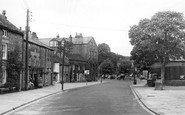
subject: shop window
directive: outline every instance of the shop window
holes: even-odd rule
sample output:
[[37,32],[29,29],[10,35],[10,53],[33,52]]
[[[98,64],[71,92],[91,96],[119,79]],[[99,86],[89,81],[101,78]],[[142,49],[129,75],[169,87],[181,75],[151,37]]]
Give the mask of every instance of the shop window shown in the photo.
[[2,46],[2,59],[6,60],[7,58],[7,44],[3,43]]

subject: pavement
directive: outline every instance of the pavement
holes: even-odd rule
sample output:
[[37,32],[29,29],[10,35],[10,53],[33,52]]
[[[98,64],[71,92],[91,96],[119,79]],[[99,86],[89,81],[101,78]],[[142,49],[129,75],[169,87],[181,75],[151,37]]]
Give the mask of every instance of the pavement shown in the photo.
[[[31,103],[36,101],[58,93],[64,93],[71,89],[73,89],[83,87],[94,85],[100,84],[100,81],[96,81],[98,82],[86,82],[68,83],[64,83],[64,91],[61,90],[61,84],[59,83],[55,83],[55,85],[45,87],[37,89],[25,91],[16,92],[12,93],[2,94],[0,96],[0,115],[6,114],[14,110]],[[107,81],[103,81],[104,84]]]
[[185,86],[164,86],[164,90],[155,90],[154,87],[149,87],[145,84],[147,84],[147,81],[145,80],[137,80],[137,84],[135,85],[131,85],[131,88],[136,95],[138,99],[144,107],[154,114],[159,115],[185,115]]

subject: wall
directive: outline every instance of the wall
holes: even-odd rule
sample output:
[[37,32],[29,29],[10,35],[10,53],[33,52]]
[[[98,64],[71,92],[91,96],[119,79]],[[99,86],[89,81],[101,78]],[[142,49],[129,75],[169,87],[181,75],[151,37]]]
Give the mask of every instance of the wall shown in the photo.
[[[1,87],[2,77],[2,57],[0,57],[0,85]],[[0,29],[0,46],[2,46],[2,37],[3,33],[1,27]],[[1,54],[2,52],[2,47],[0,47],[0,55],[3,55]]]

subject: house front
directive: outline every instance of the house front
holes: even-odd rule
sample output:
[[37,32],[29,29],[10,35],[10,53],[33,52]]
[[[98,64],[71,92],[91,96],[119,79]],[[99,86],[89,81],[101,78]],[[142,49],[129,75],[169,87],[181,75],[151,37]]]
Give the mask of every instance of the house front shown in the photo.
[[[173,85],[178,86],[183,85],[184,87],[185,83],[185,61],[170,61],[165,67],[165,76],[164,83],[167,85]],[[151,66],[151,72],[153,73],[157,73],[158,76],[162,75],[161,74],[161,65],[160,63],[156,63],[152,65]]]
[[[22,82],[21,81],[23,77],[23,73],[21,69],[23,67],[20,67],[20,70],[12,71],[10,71],[16,69],[9,66],[7,65],[10,64],[14,64],[17,62],[21,62],[19,63],[20,65],[23,60],[23,40],[23,36],[24,36],[23,32],[14,25],[9,21],[8,20],[6,16],[6,11],[3,11],[2,15],[1,13],[0,16],[0,43],[1,47],[0,48],[0,52],[2,56],[0,59],[0,67],[1,65],[0,72],[0,86],[3,87],[15,87],[19,90],[20,90],[22,86]],[[16,60],[16,62],[14,62],[11,60]],[[11,75],[14,74],[14,76]],[[17,68],[17,65],[16,66]]]
[[[45,86],[53,85],[54,78],[53,67],[53,56],[54,50],[50,48],[50,47],[43,43],[39,41],[36,33],[34,32],[29,32],[28,43],[28,58],[29,56],[28,63],[28,76],[25,76],[22,82],[23,82],[24,85],[22,86],[26,86],[29,88],[27,89],[39,88]],[[25,63],[25,49],[27,48],[24,48],[24,61]],[[24,47],[26,46],[26,40],[24,40]],[[28,84],[25,83],[26,79],[28,80]]]

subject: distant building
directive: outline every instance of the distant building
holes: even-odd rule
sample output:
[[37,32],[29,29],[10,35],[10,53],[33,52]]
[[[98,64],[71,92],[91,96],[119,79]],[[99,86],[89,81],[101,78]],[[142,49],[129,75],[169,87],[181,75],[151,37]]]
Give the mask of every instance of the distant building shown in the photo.
[[[49,47],[50,45],[50,48],[54,49],[53,62],[54,60],[53,70],[52,70],[55,74],[56,72],[56,82],[61,82],[62,76],[62,66],[63,62],[62,61],[63,53],[62,48],[58,45],[61,44],[62,37],[61,39],[58,34],[56,38],[52,38],[40,39],[39,40],[44,43],[48,45]],[[64,82],[68,82],[70,81],[69,74],[70,74],[69,71],[69,60],[65,55],[64,60],[64,74],[63,78]]]
[[[58,35],[56,38],[52,38],[38,39],[41,41],[46,44],[47,44],[51,47],[59,47],[61,43],[62,40],[64,40],[68,42],[68,43],[72,43],[72,45],[69,50],[66,54],[67,58],[69,59],[69,63],[70,65],[68,69],[69,71],[69,80],[70,82],[75,81],[94,80],[96,80],[96,78],[98,74],[98,50],[97,45],[93,37],[83,37],[82,34],[77,34],[77,32],[75,37],[70,36],[69,38],[60,38]],[[86,71],[86,75],[85,73]]]

